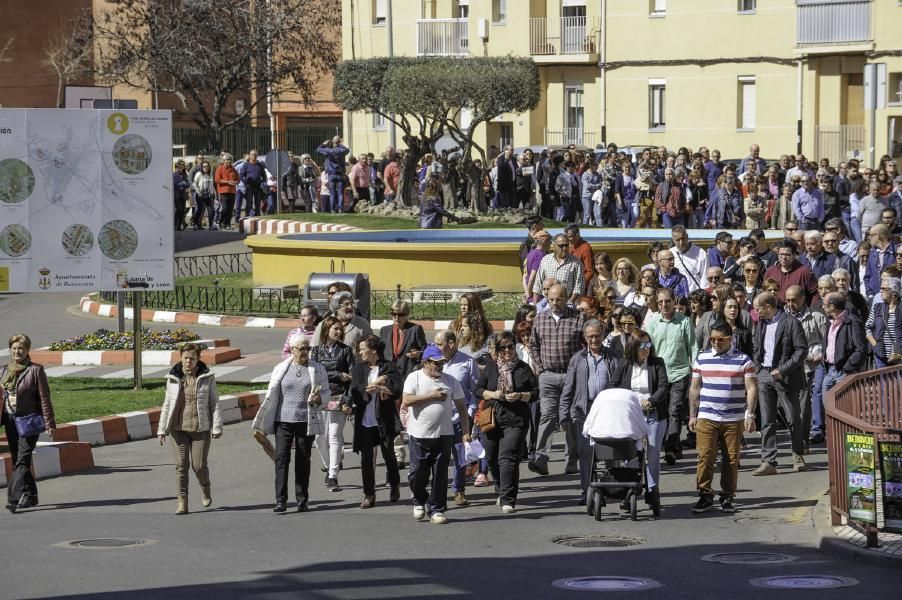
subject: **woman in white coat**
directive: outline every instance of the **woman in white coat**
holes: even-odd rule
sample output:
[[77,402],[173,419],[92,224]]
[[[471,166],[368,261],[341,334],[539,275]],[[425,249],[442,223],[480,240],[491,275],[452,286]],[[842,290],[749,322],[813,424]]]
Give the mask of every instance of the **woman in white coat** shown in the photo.
[[275,435],[275,506],[273,510],[277,513],[285,513],[288,494],[288,470],[291,459],[291,447],[296,447],[295,464],[295,487],[298,513],[308,511],[310,464],[311,451],[315,435],[323,432],[323,418],[319,405],[329,402],[330,396],[327,372],[322,365],[309,359],[311,343],[309,337],[294,334],[288,341],[292,356],[278,364],[272,373],[266,396],[253,422],[253,430]]
[[209,473],[207,462],[211,439],[218,439],[222,434],[222,423],[218,400],[218,394],[214,375],[200,359],[200,347],[192,342],[181,346],[181,361],[173,366],[166,378],[166,390],[157,433],[162,446],[167,435],[171,435],[175,454],[178,491],[177,514],[182,515],[188,513],[188,468],[190,463],[201,487],[203,507],[209,507],[212,503]]

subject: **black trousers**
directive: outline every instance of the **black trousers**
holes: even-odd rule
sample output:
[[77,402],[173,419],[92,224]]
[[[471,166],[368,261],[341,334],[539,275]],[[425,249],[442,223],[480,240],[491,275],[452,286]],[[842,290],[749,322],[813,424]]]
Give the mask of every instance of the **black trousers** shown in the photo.
[[[414,504],[418,506],[425,506],[427,516],[437,512],[444,513],[447,508],[448,468],[450,463],[453,435],[446,435],[435,438],[417,438],[408,434],[410,468],[408,474],[408,478],[413,497]],[[429,490],[430,479],[432,484]]]
[[184,221],[186,213],[185,198],[174,197],[174,214],[175,230],[182,230],[184,227]]
[[26,494],[36,497],[37,493],[36,482],[30,468],[33,460],[33,453],[40,435],[35,435],[24,438],[20,437],[15,425],[15,419],[5,411],[1,411],[2,415],[2,421],[5,429],[11,456],[12,471],[7,490],[9,504],[17,504],[22,496]]
[[262,188],[248,185],[244,194],[245,202],[245,214],[248,216],[252,208],[254,216],[261,216],[261,204],[264,198],[264,193]]
[[526,437],[527,427],[509,427],[497,427],[482,435],[484,446],[489,467],[495,486],[495,490],[501,499],[502,505],[515,505],[518,493],[519,479],[520,451]]
[[364,495],[369,496],[375,495],[376,491],[375,482],[375,452],[378,447],[382,454],[385,464],[387,481],[392,488],[400,485],[400,478],[398,465],[394,450],[394,436],[389,437],[381,435],[378,427],[361,427],[357,444],[360,449],[361,463],[361,473]]
[[223,228],[230,226],[235,205],[235,194],[228,193],[226,194],[220,194],[220,199],[221,205],[219,225]]
[[315,436],[307,436],[307,422],[291,423],[276,421],[275,426],[276,453],[275,464],[275,498],[277,503],[286,503],[288,496],[288,472],[291,459],[291,449],[295,447],[295,489],[298,505],[306,502],[309,498],[310,461],[312,448]]

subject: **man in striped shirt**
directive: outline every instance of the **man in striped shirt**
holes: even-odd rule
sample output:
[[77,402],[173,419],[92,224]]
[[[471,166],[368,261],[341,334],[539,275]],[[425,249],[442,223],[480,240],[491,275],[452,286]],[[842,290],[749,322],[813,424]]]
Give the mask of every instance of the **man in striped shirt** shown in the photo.
[[734,499],[737,487],[742,431],[751,432],[755,430],[755,410],[757,402],[757,380],[754,364],[750,357],[732,347],[732,326],[720,320],[710,328],[711,350],[700,353],[692,367],[692,381],[689,393],[690,407],[689,430],[696,432],[696,447],[698,455],[697,476],[698,501],[692,508],[693,513],[706,512],[714,507],[712,483],[719,445],[723,445],[728,461],[721,467],[720,500],[722,512],[735,513]]

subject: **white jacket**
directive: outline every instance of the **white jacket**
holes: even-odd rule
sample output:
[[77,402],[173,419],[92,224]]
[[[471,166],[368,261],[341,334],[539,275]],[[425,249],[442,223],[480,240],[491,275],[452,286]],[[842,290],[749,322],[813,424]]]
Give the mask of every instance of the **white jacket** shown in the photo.
[[595,439],[623,439],[644,440],[647,436],[647,425],[644,413],[641,406],[638,394],[629,390],[617,388],[610,388],[600,392],[595,399],[586,418],[582,432],[584,436]]
[[[203,363],[199,363],[198,374],[195,381],[195,388],[198,417],[198,432],[210,432],[217,435],[222,433],[222,423],[217,389],[214,374]],[[174,410],[177,404],[180,388],[182,384],[181,372],[181,365],[177,364],[166,377],[166,384],[165,397],[159,421],[157,435],[160,436],[169,434]]]
[[[277,365],[272,372],[266,395],[258,410],[252,425],[252,429],[268,434],[274,434],[278,407],[281,400],[281,389],[280,382],[287,372],[293,360],[291,356]],[[320,386],[321,404],[327,404],[331,398],[329,388],[328,376],[324,366],[316,361],[309,360],[307,364],[308,371],[311,377],[312,387]],[[308,435],[319,432],[310,430],[322,425],[323,416],[321,411],[308,406]]]

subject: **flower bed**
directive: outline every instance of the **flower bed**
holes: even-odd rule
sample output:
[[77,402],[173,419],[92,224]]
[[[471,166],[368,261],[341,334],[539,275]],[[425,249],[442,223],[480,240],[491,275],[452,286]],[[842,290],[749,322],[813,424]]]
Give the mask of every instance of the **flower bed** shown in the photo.
[[[133,332],[121,333],[104,329],[99,329],[92,333],[56,342],[50,345],[48,349],[52,351],[98,350],[133,350]],[[199,335],[185,328],[180,328],[174,330],[152,331],[144,328],[142,337],[144,350],[179,350],[183,344],[201,339]],[[202,350],[208,349],[206,344],[199,344]]]

